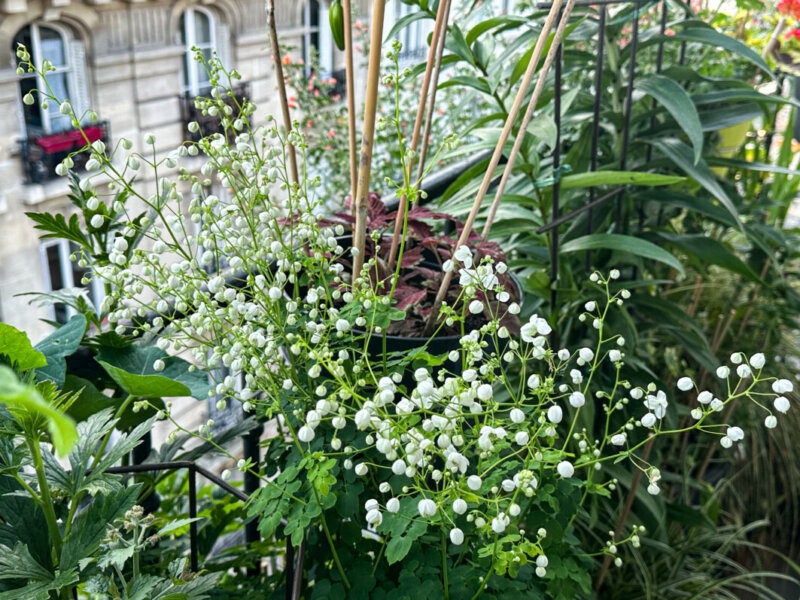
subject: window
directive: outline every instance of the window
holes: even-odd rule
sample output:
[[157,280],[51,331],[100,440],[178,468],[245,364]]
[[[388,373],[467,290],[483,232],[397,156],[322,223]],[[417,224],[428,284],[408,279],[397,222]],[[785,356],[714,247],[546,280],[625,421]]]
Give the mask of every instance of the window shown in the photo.
[[211,59],[216,46],[215,26],[214,19],[211,13],[205,9],[199,8],[189,8],[182,15],[180,20],[181,40],[184,47],[184,92],[195,96],[209,94],[211,86],[209,75],[205,66],[195,60],[195,51],[191,49],[195,47],[200,49],[206,61]]
[[333,38],[328,24],[329,20],[329,7],[326,3],[311,0],[304,5],[303,57],[306,67],[306,76],[311,77],[312,52],[316,54],[319,61],[321,72],[318,76],[325,77],[330,77],[333,71]]
[[[396,37],[402,44],[402,48],[398,57],[401,63],[424,60],[426,59],[428,50],[427,38],[432,29],[432,22],[429,18],[412,22],[398,32]],[[393,6],[387,6],[387,23],[384,30],[389,30],[400,19],[414,12],[419,11],[417,7],[408,5],[398,0],[392,0]]]
[[[15,36],[13,44],[15,53],[18,43],[24,44],[28,49],[35,64],[40,65],[43,60],[47,59],[54,65],[55,71],[48,74],[47,81],[58,99],[70,99],[76,112],[79,116],[89,108],[87,81],[85,65],[85,53],[81,42],[72,38],[66,29],[54,24],[42,25],[34,23],[23,28]],[[22,114],[25,128],[29,136],[33,134],[48,134],[61,132],[72,128],[70,116],[60,114],[58,103],[50,102],[47,109],[43,109],[40,101],[30,105],[22,104]],[[35,89],[44,89],[44,82],[40,76],[26,73],[20,80],[21,98]]]
[[[88,284],[82,284],[82,279],[89,272],[88,268],[80,267],[77,263],[70,260],[70,255],[78,250],[76,245],[66,240],[55,240],[41,244],[41,249],[46,291],[59,291],[73,288],[86,289],[89,298],[97,309],[102,301],[104,295],[101,281],[95,278]],[[66,323],[75,312],[72,308],[62,303],[54,304],[54,320],[59,323]]]

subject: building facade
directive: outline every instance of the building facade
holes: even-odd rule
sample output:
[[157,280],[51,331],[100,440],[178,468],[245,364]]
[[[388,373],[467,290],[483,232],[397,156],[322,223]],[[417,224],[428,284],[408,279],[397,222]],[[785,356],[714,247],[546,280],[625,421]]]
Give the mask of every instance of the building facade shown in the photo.
[[[43,338],[51,328],[39,319],[63,321],[70,315],[65,307],[37,307],[21,294],[81,286],[82,270],[68,259],[73,249],[64,241],[41,241],[26,212],[72,213],[67,180],[54,174],[55,165],[80,145],[69,121],[53,103],[45,111],[39,103],[23,104],[23,95],[43,85],[35,76],[17,76],[15,48],[19,42],[27,45],[37,65],[46,57],[57,68],[47,79],[57,96],[68,97],[78,113],[91,107],[99,120],[85,127],[90,139],[103,139],[109,148],[124,136],[143,149],[145,135],[154,133],[160,152],[174,150],[188,134],[186,124],[196,118],[193,97],[209,92],[208,77],[190,49],[196,45],[208,57],[215,51],[225,64],[242,73],[242,86],[236,91],[258,104],[256,123],[267,114],[278,114],[278,97],[266,30],[266,16],[264,0],[147,0],[124,2],[116,0],[0,0],[0,163],[0,308],[0,320],[26,330],[34,341]],[[334,46],[328,25],[327,2],[314,0],[274,0],[280,41],[291,48],[295,58],[308,58],[313,47],[318,52],[322,68],[330,73],[342,72],[343,56]],[[102,298],[102,288],[89,286],[89,296],[98,303]],[[361,0],[358,10],[366,9],[368,2]]]

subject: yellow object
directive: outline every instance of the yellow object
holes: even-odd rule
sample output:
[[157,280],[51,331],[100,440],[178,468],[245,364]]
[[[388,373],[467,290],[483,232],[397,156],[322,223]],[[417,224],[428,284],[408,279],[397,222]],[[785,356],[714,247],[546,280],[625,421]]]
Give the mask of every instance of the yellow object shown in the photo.
[[[719,157],[726,158],[732,157],[739,149],[745,141],[752,124],[752,119],[744,122],[724,128],[719,131],[719,140],[717,148],[717,154]],[[726,167],[712,167],[712,171],[724,178],[728,170]]]

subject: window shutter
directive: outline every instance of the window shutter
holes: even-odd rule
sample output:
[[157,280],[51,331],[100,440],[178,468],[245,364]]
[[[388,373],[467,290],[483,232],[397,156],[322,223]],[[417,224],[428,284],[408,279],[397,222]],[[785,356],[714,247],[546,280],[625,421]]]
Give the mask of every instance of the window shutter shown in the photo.
[[219,58],[227,70],[234,67],[231,63],[231,51],[230,28],[228,24],[215,19],[215,50]]
[[[73,106],[75,113],[79,117],[91,108],[91,102],[89,90],[89,80],[85,49],[82,41],[78,40],[69,40],[69,62],[72,74],[71,81],[71,96],[70,100]],[[87,120],[85,116],[83,120]]]

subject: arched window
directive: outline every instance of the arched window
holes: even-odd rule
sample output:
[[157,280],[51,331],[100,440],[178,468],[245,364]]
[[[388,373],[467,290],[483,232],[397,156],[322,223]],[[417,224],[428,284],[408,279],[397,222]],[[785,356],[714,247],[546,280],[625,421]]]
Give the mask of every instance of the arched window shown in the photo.
[[[28,49],[35,65],[40,66],[45,59],[50,61],[56,70],[47,74],[47,81],[55,96],[61,100],[70,99],[76,111],[87,108],[84,104],[86,93],[83,45],[79,41],[71,39],[67,31],[58,26],[33,23],[18,32],[14,39],[14,52],[19,43],[24,44]],[[72,128],[70,116],[60,114],[58,103],[49,102],[47,109],[41,108],[41,100],[29,105],[23,105],[23,115],[25,127],[29,134],[40,133],[45,134],[56,133]],[[39,75],[25,73],[21,78],[21,95],[24,96],[35,89],[44,89],[45,83]]]
[[215,23],[212,13],[204,8],[187,8],[180,18],[181,40],[184,47],[184,92],[194,96],[199,95],[207,95],[211,87],[208,73],[205,66],[195,60],[195,51],[191,49],[195,47],[200,49],[206,61],[210,60],[216,47]]

